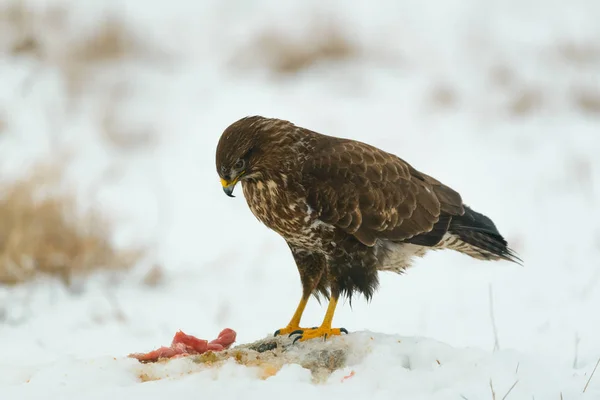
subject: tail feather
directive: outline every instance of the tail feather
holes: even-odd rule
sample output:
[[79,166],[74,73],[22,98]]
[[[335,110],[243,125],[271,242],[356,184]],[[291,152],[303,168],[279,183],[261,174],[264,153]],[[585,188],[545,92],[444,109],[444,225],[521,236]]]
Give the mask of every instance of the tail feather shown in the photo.
[[486,216],[475,211],[466,206],[464,206],[465,212],[462,216],[454,216],[449,226],[448,231],[456,236],[463,242],[469,245],[471,251],[475,251],[479,257],[486,259],[501,259],[517,263],[522,265],[522,261],[513,250],[508,247],[507,242],[499,232],[492,220]]

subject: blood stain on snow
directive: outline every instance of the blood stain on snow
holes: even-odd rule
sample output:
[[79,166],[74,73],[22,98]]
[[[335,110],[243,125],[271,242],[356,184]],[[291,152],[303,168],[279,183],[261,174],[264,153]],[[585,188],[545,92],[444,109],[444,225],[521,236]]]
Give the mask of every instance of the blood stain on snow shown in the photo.
[[355,372],[353,369],[348,375],[344,376],[341,380],[342,383],[347,380],[355,376]]

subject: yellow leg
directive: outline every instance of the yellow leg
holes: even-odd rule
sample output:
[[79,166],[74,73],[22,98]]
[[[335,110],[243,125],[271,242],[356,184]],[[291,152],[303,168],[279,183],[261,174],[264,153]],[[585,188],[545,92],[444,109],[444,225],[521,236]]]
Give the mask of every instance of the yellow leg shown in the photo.
[[323,321],[321,325],[321,328],[331,329],[331,327],[335,311],[337,304],[337,297],[332,297],[330,301],[325,315]]
[[300,330],[300,323],[302,315],[308,302],[309,296],[303,296],[292,318],[288,324],[285,328],[279,329],[275,332],[275,336],[279,335],[288,334],[295,331]]
[[301,335],[294,339],[294,342],[299,341],[304,341],[316,338],[324,337],[322,338],[326,339],[330,336],[334,336],[341,335],[341,333],[348,333],[345,328],[331,328],[332,323],[335,311],[337,305],[338,297],[336,296],[334,297],[332,296],[330,301],[324,318],[320,327],[311,329],[306,329],[301,332],[296,332]]

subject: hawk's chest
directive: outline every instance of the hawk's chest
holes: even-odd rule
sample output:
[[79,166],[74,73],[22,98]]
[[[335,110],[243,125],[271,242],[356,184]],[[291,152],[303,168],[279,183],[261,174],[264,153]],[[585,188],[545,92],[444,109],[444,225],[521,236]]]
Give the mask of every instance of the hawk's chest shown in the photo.
[[280,182],[268,179],[263,181],[251,181],[243,182],[244,195],[253,214],[264,224],[284,237],[288,242],[303,247],[311,247],[315,246],[315,218],[306,203],[305,197],[301,190],[294,189]]

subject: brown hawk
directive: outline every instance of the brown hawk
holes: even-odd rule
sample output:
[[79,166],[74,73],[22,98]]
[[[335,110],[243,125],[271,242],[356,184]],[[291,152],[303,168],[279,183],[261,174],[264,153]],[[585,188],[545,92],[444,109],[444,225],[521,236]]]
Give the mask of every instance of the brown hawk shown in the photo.
[[[324,135],[295,125],[288,121],[252,116],[238,120],[225,129],[219,141],[216,152],[216,166],[225,193],[231,197],[236,184],[240,181],[249,208],[258,219],[285,239],[297,264],[303,288],[301,301],[288,325],[274,334],[297,334],[296,341],[347,333],[345,329],[333,329],[331,325],[338,298],[360,292],[369,300],[378,288],[378,271],[393,271],[399,273],[409,267],[413,258],[433,249],[452,249],[481,260],[505,260],[518,262],[519,258],[507,247],[507,243],[490,219],[466,206],[457,192],[433,178],[415,169],[405,161],[396,156],[362,142]],[[308,329],[299,328],[301,317],[311,293],[316,296],[325,295],[330,301],[321,327]]]

